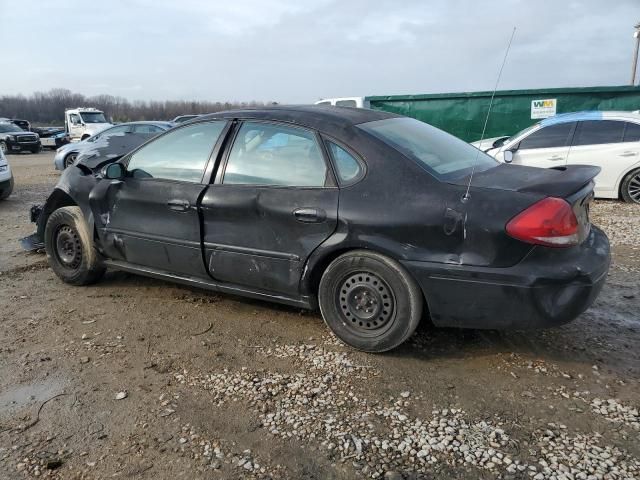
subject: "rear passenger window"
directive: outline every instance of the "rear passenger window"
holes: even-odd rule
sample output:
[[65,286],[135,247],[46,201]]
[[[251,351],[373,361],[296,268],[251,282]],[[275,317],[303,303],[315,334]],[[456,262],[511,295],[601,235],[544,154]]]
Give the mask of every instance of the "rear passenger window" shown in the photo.
[[579,122],[574,137],[573,146],[619,143],[623,141],[623,135],[625,124],[624,122],[609,120],[591,120]]
[[223,179],[223,184],[235,184],[308,187],[321,187],[325,185],[327,170],[325,162],[314,134],[303,129],[273,124],[253,122],[245,122],[241,126],[229,156]]
[[628,122],[625,125],[624,142],[631,142],[640,141],[640,125],[638,124]]
[[538,130],[522,140],[519,145],[519,149],[529,149],[548,148],[568,146],[575,122],[568,122],[570,123],[565,123],[547,126]]
[[327,144],[334,162],[338,177],[342,184],[349,183],[359,178],[363,172],[360,164],[348,151],[336,144],[330,141],[326,141]]

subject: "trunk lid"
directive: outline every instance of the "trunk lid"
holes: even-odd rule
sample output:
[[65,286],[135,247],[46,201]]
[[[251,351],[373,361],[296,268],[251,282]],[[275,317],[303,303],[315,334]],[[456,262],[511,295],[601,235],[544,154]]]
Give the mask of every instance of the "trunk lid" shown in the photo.
[[[579,225],[579,244],[589,235],[591,226],[589,216],[590,204],[594,197],[594,178],[601,171],[600,167],[581,165],[574,165],[563,167],[559,169],[550,169],[503,164],[495,168],[478,173],[473,177],[471,185],[472,190],[478,188],[504,190],[539,195],[541,199],[547,197],[554,197],[561,198],[568,202],[574,213]],[[469,176],[452,182],[458,185],[466,186],[469,180]]]

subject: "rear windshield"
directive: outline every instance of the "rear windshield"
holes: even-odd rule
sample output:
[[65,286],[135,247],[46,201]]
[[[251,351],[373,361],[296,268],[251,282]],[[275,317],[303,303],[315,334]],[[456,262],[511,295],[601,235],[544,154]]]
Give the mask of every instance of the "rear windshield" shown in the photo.
[[446,180],[461,178],[471,173],[475,162],[475,172],[484,171],[499,165],[498,161],[465,142],[439,129],[420,121],[407,117],[388,119],[370,122],[358,125],[358,127],[373,135],[416,162],[439,179]]

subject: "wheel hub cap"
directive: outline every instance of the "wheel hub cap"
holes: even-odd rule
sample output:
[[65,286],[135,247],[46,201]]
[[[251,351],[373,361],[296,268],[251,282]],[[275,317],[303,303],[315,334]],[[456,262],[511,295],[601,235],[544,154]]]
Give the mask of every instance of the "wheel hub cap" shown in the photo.
[[58,231],[56,237],[56,253],[62,264],[69,268],[74,269],[80,265],[82,254],[80,238],[75,230],[68,226],[62,226]]
[[394,310],[394,302],[389,288],[381,279],[370,273],[355,273],[345,279],[340,289],[339,300],[340,309],[347,321],[353,328],[365,330],[374,330],[384,327],[392,317]]

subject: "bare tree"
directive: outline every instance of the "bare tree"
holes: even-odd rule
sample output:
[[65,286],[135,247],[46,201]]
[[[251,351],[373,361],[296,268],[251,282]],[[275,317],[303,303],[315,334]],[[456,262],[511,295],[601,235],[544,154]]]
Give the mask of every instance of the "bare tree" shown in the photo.
[[130,101],[124,98],[105,94],[88,97],[60,87],[46,92],[36,92],[29,96],[19,95],[0,95],[0,117],[17,118],[29,120],[33,124],[62,124],[64,120],[63,112],[66,108],[83,107],[94,107],[103,111],[107,117],[116,122],[121,122],[141,120],[170,120],[180,115],[210,113],[241,107],[255,107],[275,104],[275,102],[260,102],[256,101],[244,102],[224,102],[171,100],[159,101]]

